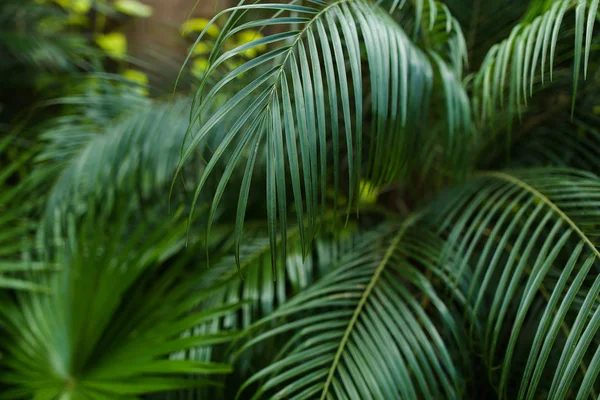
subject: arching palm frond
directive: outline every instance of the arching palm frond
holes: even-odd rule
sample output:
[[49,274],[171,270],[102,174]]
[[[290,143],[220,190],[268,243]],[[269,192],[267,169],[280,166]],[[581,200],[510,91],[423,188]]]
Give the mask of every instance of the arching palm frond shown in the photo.
[[[146,107],[137,107],[128,115],[110,122],[98,132],[90,132],[65,124],[63,128],[51,129],[46,132],[46,137],[53,140],[53,145],[48,147],[40,159],[41,162],[50,162],[65,166],[50,193],[43,221],[45,234],[53,233],[57,219],[64,225],[64,217],[72,212],[82,215],[90,204],[102,204],[104,212],[109,214],[113,207],[114,202],[125,196],[130,199],[132,205],[143,207],[144,201],[156,194],[158,189],[170,183],[179,158],[181,144],[188,126],[187,111],[190,103],[184,99],[173,104],[147,103]],[[76,148],[70,149],[63,144],[65,135],[71,134],[78,132],[86,135]],[[66,143],[74,144],[72,139]],[[165,204],[164,213],[168,212]]]
[[[328,272],[330,267],[336,264],[346,251],[350,251],[356,239],[352,233],[356,230],[355,224],[351,221],[339,232],[322,231],[317,239],[313,241],[308,255],[304,255],[298,240],[300,233],[297,226],[288,228],[285,237],[287,252],[286,264],[282,265],[279,259],[273,260],[270,240],[266,226],[261,222],[256,222],[247,229],[245,243],[240,246],[238,261],[235,253],[231,237],[223,247],[227,248],[225,255],[217,255],[218,259],[206,274],[210,276],[206,283],[206,287],[215,291],[210,303],[221,304],[244,302],[239,315],[232,315],[225,321],[224,326],[237,329],[246,329],[257,320],[267,315],[292,297],[308,287],[316,280]],[[328,221],[333,219],[334,211],[328,210],[323,217]]]
[[[236,239],[239,247],[254,168],[264,143],[267,190],[266,206],[272,246],[275,250],[277,231],[282,236],[287,226],[289,185],[293,194],[295,211],[300,229],[300,240],[304,254],[319,228],[319,218],[326,206],[326,187],[332,181],[334,209],[340,195],[341,176],[348,172],[348,211],[356,198],[361,177],[365,176],[378,185],[407,175],[414,166],[415,154],[425,155],[464,145],[470,132],[469,105],[459,79],[446,62],[432,51],[426,53],[415,46],[404,31],[384,9],[371,2],[348,0],[323,1],[314,0],[307,6],[268,3],[244,4],[227,11],[231,16],[216,44],[206,76],[212,76],[226,61],[251,49],[267,47],[267,52],[224,74],[219,82],[206,93],[202,84],[192,116],[193,122],[209,106],[223,89],[243,76],[249,83],[200,125],[200,129],[187,137],[178,172],[206,135],[219,124],[227,124],[229,129],[212,156],[194,195],[199,196],[214,166],[227,148],[237,143],[229,162],[233,166],[239,164],[245,154],[250,154],[238,201]],[[447,132],[425,128],[434,84],[439,81],[445,95]],[[290,25],[291,29],[269,35],[221,53],[227,38],[246,29]],[[238,24],[240,16],[255,10],[271,13],[272,17]],[[216,207],[230,176],[224,172],[214,203]],[[370,92],[371,110],[364,106],[363,98]],[[362,47],[366,50],[367,70],[362,63]],[[368,147],[364,144],[366,131],[371,139]],[[366,114],[371,121],[370,129],[365,128]],[[234,118],[229,117],[240,107],[244,109]],[[364,159],[368,159],[368,171],[363,173]],[[465,159],[449,158],[455,163]],[[451,29],[458,29],[457,24],[451,23]],[[441,159],[448,155],[442,151]]]
[[463,65],[468,62],[467,45],[460,23],[452,14],[446,3],[433,0],[419,0],[412,2],[396,0],[385,0],[375,2],[388,11],[417,45],[436,53],[449,63],[459,79],[463,76]]
[[[194,328],[201,329],[216,333],[223,329],[246,330],[255,322],[265,317],[298,294],[310,287],[313,283],[330,271],[344,255],[354,247],[358,238],[350,233],[354,230],[349,227],[339,233],[343,238],[335,240],[328,235],[323,235],[313,242],[310,254],[304,260],[297,238],[299,234],[297,226],[288,230],[287,239],[291,245],[288,249],[286,266],[277,264],[275,270],[271,264],[270,242],[263,223],[260,227],[248,229],[249,237],[240,248],[240,271],[237,270],[235,256],[229,252],[216,262],[211,262],[211,267],[204,274],[202,290],[208,290],[212,293],[204,303],[204,307],[218,307],[241,304],[241,308],[233,310],[222,318],[221,322]],[[264,365],[278,353],[279,341],[270,340],[253,347],[251,351],[245,351],[242,356],[237,358],[233,373],[227,377],[223,398],[233,398],[237,389],[238,382],[243,381],[253,369]],[[203,398],[208,396],[202,388],[184,390],[159,398],[172,399]],[[203,350],[191,349],[184,354],[187,359],[205,360],[211,349]],[[230,351],[216,353],[216,357],[226,358]]]
[[[600,174],[600,167],[595,160],[598,151],[596,132],[600,120],[597,116],[596,100],[598,95],[595,82],[598,78],[590,79],[582,84],[577,97],[575,112],[570,115],[568,110],[570,86],[568,76],[571,70],[561,70],[561,79],[552,85],[552,90],[546,92],[544,96],[537,96],[536,100],[529,103],[527,111],[518,127],[511,127],[512,120],[509,112],[497,113],[499,119],[490,130],[501,135],[490,135],[482,134],[484,146],[479,147],[478,169],[495,169],[551,166],[576,168]],[[595,65],[598,60],[594,57],[591,62]]]
[[[412,226],[409,220],[392,234],[389,228],[365,234],[330,273],[256,324],[244,349],[276,335],[284,335],[289,338],[274,362],[254,375],[243,385],[239,394],[246,394],[251,388],[255,389],[253,398],[287,399],[328,398],[369,399],[400,398],[460,398],[463,389],[462,366],[458,351],[464,343],[459,321],[455,320],[455,315],[440,298],[426,276],[438,272],[435,263],[441,248],[439,239]],[[260,329],[273,323],[277,324],[261,333]]]
[[36,132],[43,141],[44,145],[35,161],[65,166],[91,141],[99,136],[108,135],[112,129],[118,129],[115,125],[143,108],[158,107],[151,100],[140,93],[140,87],[136,83],[128,81],[118,75],[97,73],[84,75],[74,75],[70,78],[71,84],[68,95],[47,101],[43,104],[48,107],[61,107],[61,113],[57,117],[47,120],[40,126],[36,127]]
[[[162,220],[161,230],[143,223],[133,230],[127,227],[127,221],[102,220],[89,215],[79,232],[70,233],[61,249],[56,250],[56,262],[61,270],[49,276],[34,275],[32,279],[52,289],[50,294],[25,292],[3,300],[0,315],[2,333],[0,367],[0,381],[3,385],[2,399],[16,398],[131,399],[149,393],[218,384],[218,380],[206,377],[230,373],[230,366],[212,362],[181,359],[172,354],[188,348],[202,348],[230,341],[236,336],[235,332],[183,334],[193,327],[219,319],[238,308],[238,304],[200,309],[196,308],[210,295],[210,291],[200,291],[202,274],[190,269],[189,258],[183,249],[185,242],[181,239],[187,224]],[[165,237],[163,228],[168,228],[172,234]],[[193,374],[195,379],[184,379]]]
[[475,78],[475,89],[477,103],[476,110],[483,121],[489,118],[493,121],[495,110],[498,104],[505,106],[505,92],[508,87],[508,106],[513,114],[521,110],[521,106],[527,103],[527,98],[532,96],[534,84],[539,70],[542,85],[545,79],[545,74],[549,70],[551,82],[553,77],[553,67],[559,34],[565,15],[571,10],[575,10],[575,29],[573,83],[573,109],[582,63],[584,70],[584,78],[587,77],[588,64],[595,21],[599,0],[562,0],[553,2],[549,10],[530,21],[526,21],[515,26],[508,38],[491,48]]
[[532,169],[515,172],[485,172],[475,181],[433,205],[440,218],[440,230],[453,250],[452,255],[462,263],[448,278],[453,281],[470,283],[465,295],[470,314],[471,335],[479,344],[491,378],[498,386],[500,397],[564,399],[569,391],[582,399],[598,395],[598,373],[600,369],[600,302],[600,269],[598,248],[600,213],[598,198],[600,194],[600,179],[595,175],[585,172],[563,169]]
[[245,303],[240,316],[233,315],[225,322],[225,326],[247,329],[256,319],[267,315],[280,305],[284,304],[289,298],[309,286],[321,273],[318,268],[323,259],[330,263],[340,256],[338,244],[325,239],[317,239],[308,257],[304,258],[299,244],[297,240],[299,233],[297,228],[292,228],[287,231],[286,239],[289,243],[286,264],[281,266],[276,259],[275,268],[271,263],[271,251],[269,238],[264,230],[257,230],[240,249],[240,268],[238,272],[234,254],[227,255],[211,266],[210,274],[215,277],[207,283],[211,286],[220,287],[212,298],[215,304],[237,303],[241,301]]
[[[113,208],[114,202],[125,196],[129,198],[133,208],[156,207],[167,213],[168,209],[167,201],[160,202],[165,185],[171,183],[179,160],[182,143],[190,126],[189,118],[190,98],[185,96],[166,102],[150,99],[139,92],[139,86],[113,74],[92,74],[83,79],[74,79],[80,86],[71,95],[53,100],[52,105],[61,105],[66,110],[62,115],[47,122],[38,129],[45,145],[35,159],[39,168],[45,170],[51,167],[58,172],[50,178],[56,182],[50,192],[42,222],[44,235],[54,234],[56,223],[64,227],[64,216],[70,213],[82,215],[90,204],[103,204],[105,213],[109,214]],[[226,134],[229,127],[222,125],[215,128],[201,143],[204,148],[195,153],[194,162],[184,170],[186,180],[196,181],[206,166],[204,160],[208,152],[216,147],[216,139]],[[185,184],[177,187],[177,198],[173,202],[183,202],[188,190]],[[237,180],[242,175],[230,168],[229,173]],[[209,107],[204,112],[204,116],[213,114],[214,108]],[[223,163],[216,166],[221,172],[224,168]],[[213,209],[211,221],[216,217]],[[217,102],[212,106],[217,107],[221,104]]]

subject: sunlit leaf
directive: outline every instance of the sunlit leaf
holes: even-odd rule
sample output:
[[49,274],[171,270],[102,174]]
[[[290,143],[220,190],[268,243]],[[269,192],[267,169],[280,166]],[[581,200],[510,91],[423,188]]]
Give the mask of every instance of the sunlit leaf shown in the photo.
[[121,33],[117,32],[113,32],[107,34],[99,35],[95,40],[99,47],[106,51],[108,55],[112,57],[117,59],[121,59],[125,57],[127,53],[127,40],[125,35]]
[[116,0],[114,4],[115,9],[120,12],[124,14],[130,15],[135,17],[146,18],[152,16],[153,10],[151,6],[147,5],[140,1],[136,0]]

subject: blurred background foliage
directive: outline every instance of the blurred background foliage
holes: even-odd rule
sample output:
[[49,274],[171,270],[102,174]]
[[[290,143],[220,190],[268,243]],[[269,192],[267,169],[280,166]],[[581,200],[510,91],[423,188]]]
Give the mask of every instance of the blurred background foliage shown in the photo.
[[[196,52],[192,68],[185,70],[173,95],[174,80],[196,33],[209,23],[204,17],[186,19],[193,2],[179,21],[154,21],[155,37],[165,30],[181,41],[182,47],[144,49],[136,40],[140,21],[156,15],[153,6],[137,0],[96,1],[88,0],[11,0],[0,3],[0,71],[4,78],[0,92],[0,299],[1,303],[0,398],[129,398],[136,395],[200,387],[218,391],[219,381],[208,377],[231,371],[229,366],[211,362],[210,347],[233,340],[236,324],[225,323],[226,331],[218,334],[223,315],[230,315],[240,307],[233,298],[218,303],[216,293],[222,290],[230,296],[241,290],[234,264],[207,271],[203,254],[206,247],[217,258],[230,250],[229,224],[213,229],[209,240],[202,233],[204,211],[198,210],[196,227],[186,237],[187,215],[184,206],[189,192],[184,184],[178,185],[170,200],[176,205],[170,213],[165,193],[171,184],[184,138],[189,128],[190,98],[207,61],[205,52]],[[203,159],[201,153],[186,173],[197,177]],[[139,360],[119,371],[112,368],[135,355]],[[205,376],[189,380],[181,376],[190,373]],[[206,289],[208,277],[220,281]],[[182,358],[183,352],[190,348],[195,356]],[[140,355],[142,347],[148,350],[144,361]],[[159,361],[176,352],[172,361]],[[159,337],[146,328],[156,326]],[[262,223],[252,229],[262,233]],[[146,332],[136,343],[141,328]],[[240,36],[235,43],[250,39]]]
[[600,390],[599,223],[600,124],[598,35],[594,31],[599,0],[317,0],[271,1],[116,0],[0,0],[0,399],[73,400],[260,398],[344,399],[441,398],[596,398]]

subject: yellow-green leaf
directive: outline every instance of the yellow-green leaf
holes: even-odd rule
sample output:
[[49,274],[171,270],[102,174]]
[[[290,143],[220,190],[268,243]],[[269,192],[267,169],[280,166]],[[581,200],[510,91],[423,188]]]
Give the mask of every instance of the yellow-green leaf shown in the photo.
[[[186,21],[182,28],[182,32],[187,34],[192,33],[198,33],[203,31],[208,25],[210,21],[206,19],[202,18],[196,18]],[[209,26],[206,32],[208,35],[215,38],[219,36],[220,30],[215,24]]]
[[71,0],[71,8],[69,8],[77,14],[86,14],[90,9],[92,4],[92,0]]
[[153,9],[152,7],[141,2],[136,0],[117,0],[114,4],[115,9],[121,13],[137,17],[144,18],[150,17],[153,13]]
[[148,76],[142,72],[132,69],[128,69],[123,72],[123,77],[128,80],[137,84],[138,84],[139,93],[144,96],[148,96],[148,89],[147,89],[149,82]]
[[209,63],[207,59],[203,58],[199,58],[195,60],[194,61],[191,70],[193,75],[197,76],[198,77],[202,77],[209,67]]
[[211,50],[211,46],[208,44],[204,42],[199,42],[194,46],[193,51],[192,51],[194,55],[205,55],[209,54]]
[[92,0],[54,0],[54,2],[63,8],[71,11],[77,14],[84,14],[88,12],[91,8]]
[[126,55],[127,51],[127,41],[126,36],[122,34],[117,32],[112,32],[104,35],[100,35],[96,38],[96,42],[100,48],[106,51],[108,55],[114,58],[121,59]]
[[[237,45],[242,45],[249,42],[263,38],[263,34],[258,31],[252,30],[247,30],[242,32],[236,36]],[[256,57],[259,54],[267,50],[267,46],[263,44],[253,48],[247,50],[242,53],[245,57],[252,58]]]
[[123,72],[123,76],[127,79],[133,82],[135,82],[143,85],[147,85],[149,82],[147,75],[142,72],[136,70],[130,69],[128,69]]
[[78,26],[85,27],[89,26],[89,20],[87,16],[86,15],[78,14],[73,14],[68,16],[67,23],[72,26]]
[[371,182],[365,180],[361,180],[360,185],[360,192],[359,203],[365,205],[370,205],[376,203],[378,196],[378,192],[374,185],[371,184]]

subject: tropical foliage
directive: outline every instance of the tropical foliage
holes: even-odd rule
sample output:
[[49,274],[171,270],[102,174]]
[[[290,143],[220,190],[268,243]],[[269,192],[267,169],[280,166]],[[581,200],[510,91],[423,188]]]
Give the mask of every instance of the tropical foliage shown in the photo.
[[150,17],[153,9],[139,1],[8,1],[0,3],[0,52],[0,69],[7,83],[0,92],[0,399],[411,399],[515,398],[522,399],[596,399],[600,394],[600,138],[598,0],[328,0],[242,1],[208,19],[192,17],[179,28],[191,47],[176,82],[129,56],[124,28],[130,19]]

